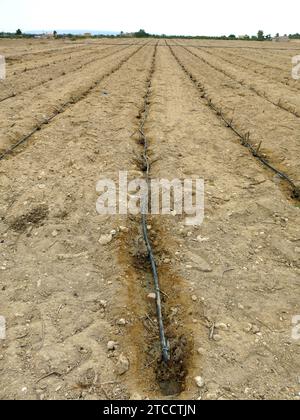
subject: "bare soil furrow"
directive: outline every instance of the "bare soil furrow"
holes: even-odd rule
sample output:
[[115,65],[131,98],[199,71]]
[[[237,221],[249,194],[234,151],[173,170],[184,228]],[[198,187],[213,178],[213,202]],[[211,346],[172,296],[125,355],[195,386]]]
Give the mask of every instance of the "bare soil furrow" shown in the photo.
[[[280,109],[270,104],[243,86],[237,85],[234,81],[228,83],[224,80],[224,76],[219,71],[213,74],[207,72],[207,66],[204,62],[201,66],[196,62],[197,58],[181,48],[176,47],[172,48],[185,67],[195,80],[199,81],[204,88],[207,95],[218,109],[222,111],[228,121],[231,121],[240,133],[244,133],[248,138],[255,149],[259,149],[263,157],[269,158],[271,163],[280,170],[285,173],[298,185],[300,181],[298,167],[295,157],[299,152],[299,145],[295,133],[299,130],[300,124],[299,120]],[[289,144],[288,148],[285,146]]]
[[[289,92],[287,87],[280,89],[277,84],[272,83],[271,81],[267,82],[256,77],[252,76],[252,78],[248,77],[241,78],[241,77],[235,68],[226,66],[223,64],[220,68],[220,64],[210,62],[208,58],[191,51],[190,49],[185,49],[196,57],[201,60],[210,67],[226,76],[226,77],[243,86],[249,89],[257,95],[275,106],[293,115],[297,118],[300,118],[300,106],[298,93]],[[276,94],[274,94],[275,85],[277,87]]]
[[27,74],[21,78],[19,77],[17,83],[10,79],[7,85],[7,89],[8,92],[12,90],[12,84],[13,86],[13,93],[7,96],[5,96],[5,88],[3,93],[4,95],[2,98],[0,96],[0,103],[23,93],[34,89],[45,84],[54,80],[55,81],[61,77],[64,77],[83,68],[100,60],[104,59],[124,50],[130,46],[120,48],[104,54],[103,56],[93,53],[90,55],[94,58],[89,58],[88,54],[81,58],[78,64],[78,57],[72,62],[68,61],[67,65],[62,67],[60,62],[55,68],[47,68],[47,73],[44,77],[40,72],[40,70],[36,71],[36,73]]
[[[64,112],[66,108],[76,103],[86,96],[102,82],[104,78],[119,70],[120,67],[143,47],[133,48],[133,52],[127,54],[121,53],[118,64],[113,66],[109,63],[110,69],[107,68],[107,63],[104,62],[102,71],[99,76],[99,70],[97,66],[94,70],[94,72],[88,71],[86,75],[81,75],[82,77],[80,88],[77,85],[71,78],[69,85],[61,82],[60,88],[56,90],[52,87],[54,98],[50,107],[48,96],[48,92],[43,91],[45,103],[41,102],[37,104],[39,106],[33,111],[29,109],[30,113],[28,116],[28,110],[24,108],[23,101],[25,100],[20,101],[20,113],[18,116],[18,124],[15,120],[15,113],[11,114],[12,107],[6,110],[6,118],[4,122],[1,126],[0,135],[2,130],[2,138],[0,138],[0,146],[3,151],[2,158],[8,155],[20,145],[27,141],[30,137],[44,126],[48,124],[58,115]],[[7,125],[14,128],[10,131],[7,131]],[[5,148],[6,145],[12,145],[6,149]],[[30,100],[29,96],[26,100]],[[12,109],[15,111],[15,107]]]

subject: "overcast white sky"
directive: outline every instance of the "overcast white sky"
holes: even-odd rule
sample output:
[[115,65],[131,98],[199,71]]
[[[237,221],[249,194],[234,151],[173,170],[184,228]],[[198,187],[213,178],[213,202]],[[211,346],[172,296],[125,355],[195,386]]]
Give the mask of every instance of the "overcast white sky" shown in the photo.
[[138,0],[49,0],[0,0],[0,31],[15,31],[18,27],[24,31],[29,30],[81,29],[131,32],[142,28],[151,33],[203,35],[256,34],[259,29],[263,29],[267,33],[293,33],[300,32],[300,0],[252,0],[248,1],[238,0],[187,0],[183,1],[175,0],[152,0],[148,1]]

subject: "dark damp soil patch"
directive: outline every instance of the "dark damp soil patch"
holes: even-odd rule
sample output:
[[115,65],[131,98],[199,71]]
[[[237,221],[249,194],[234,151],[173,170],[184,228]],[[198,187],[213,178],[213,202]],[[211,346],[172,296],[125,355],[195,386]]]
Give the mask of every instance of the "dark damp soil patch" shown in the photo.
[[166,363],[162,361],[158,362],[156,368],[156,380],[160,387],[161,393],[165,396],[169,396],[178,395],[182,393],[185,389],[185,384],[186,378],[188,371],[187,363],[188,359],[188,339],[184,336],[175,336],[171,339],[169,335],[169,343],[171,352],[171,356],[170,361]]
[[37,226],[41,225],[43,221],[48,217],[49,211],[48,207],[46,205],[42,205],[33,209],[29,212],[14,219],[10,224],[11,229],[17,232],[21,233],[25,231],[28,227],[33,226]]

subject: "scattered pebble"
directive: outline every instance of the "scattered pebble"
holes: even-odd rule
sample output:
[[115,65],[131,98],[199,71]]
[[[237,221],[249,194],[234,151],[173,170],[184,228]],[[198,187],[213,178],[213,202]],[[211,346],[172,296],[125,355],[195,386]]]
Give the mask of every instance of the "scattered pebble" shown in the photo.
[[117,345],[117,343],[113,341],[109,341],[107,344],[107,349],[110,351],[112,351],[116,349]]
[[199,255],[195,253],[191,252],[187,252],[186,254],[186,258],[189,266],[194,269],[202,272],[209,273],[213,271],[211,267],[205,259],[204,259]]
[[102,234],[99,240],[99,243],[102,245],[108,245],[113,239],[113,235],[111,234],[104,234],[103,236]]
[[152,300],[156,300],[156,293],[149,293],[147,297],[148,299]]
[[129,369],[130,364],[128,359],[127,358],[124,354],[120,354],[116,367],[116,373],[121,376],[122,375],[126,373]]
[[105,300],[100,300],[100,303],[101,307],[106,308],[107,306],[107,301]]
[[198,236],[197,237],[197,241],[200,242],[200,243],[209,241],[209,238],[207,237],[203,237],[200,235]]
[[194,295],[191,297],[192,301],[196,302],[198,299],[196,295]]
[[122,326],[126,325],[126,320],[122,318],[118,320],[117,323],[118,325]]
[[256,325],[252,325],[252,330],[253,334],[257,334],[260,333],[260,328]]
[[129,232],[129,229],[128,228],[124,226],[120,226],[119,228],[120,232],[127,233]]
[[202,388],[204,387],[205,383],[204,379],[200,376],[196,376],[198,377],[195,377],[195,380],[197,387]]
[[220,323],[216,323],[215,326],[215,328],[223,331],[227,331],[228,329],[228,328],[227,324],[219,322]]

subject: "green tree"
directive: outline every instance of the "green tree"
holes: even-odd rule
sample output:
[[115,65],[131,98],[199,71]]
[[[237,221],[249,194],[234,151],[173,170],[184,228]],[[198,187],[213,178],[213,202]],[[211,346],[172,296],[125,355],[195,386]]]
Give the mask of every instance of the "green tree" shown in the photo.
[[16,34],[18,36],[22,36],[22,31],[19,29],[17,29]]
[[144,29],[140,29],[139,32],[137,32],[135,33],[135,37],[142,38],[148,37],[151,36],[147,33],[146,32]]
[[260,41],[264,41],[265,37],[264,36],[264,32],[263,30],[259,30],[257,35],[257,39]]

